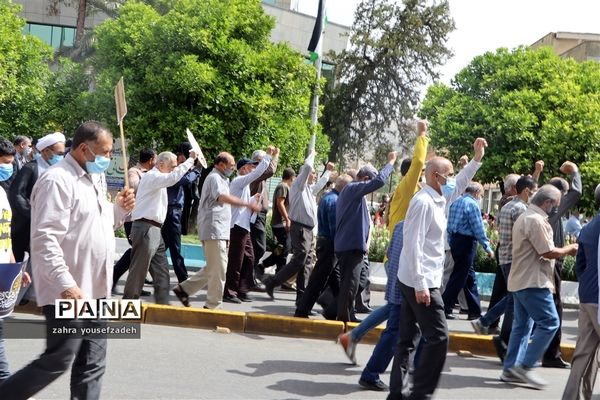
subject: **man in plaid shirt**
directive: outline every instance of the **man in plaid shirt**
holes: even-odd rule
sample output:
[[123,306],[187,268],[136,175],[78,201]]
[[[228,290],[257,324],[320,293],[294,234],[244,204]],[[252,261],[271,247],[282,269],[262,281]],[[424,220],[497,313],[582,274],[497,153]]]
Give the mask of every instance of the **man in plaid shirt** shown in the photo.
[[464,288],[469,310],[469,319],[479,318],[481,314],[480,302],[477,290],[475,275],[473,264],[478,242],[482,245],[490,257],[495,256],[485,231],[478,201],[483,194],[483,187],[478,182],[471,182],[467,187],[464,195],[454,202],[450,207],[447,228],[451,253],[455,263],[454,268],[442,297],[444,302],[446,318],[451,319],[455,318],[452,314],[452,309],[457,299],[459,291]]

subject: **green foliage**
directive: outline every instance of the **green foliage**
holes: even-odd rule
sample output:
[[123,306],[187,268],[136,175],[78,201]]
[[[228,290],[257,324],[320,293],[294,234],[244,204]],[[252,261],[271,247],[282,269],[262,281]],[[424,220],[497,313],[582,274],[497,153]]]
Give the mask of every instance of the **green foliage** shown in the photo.
[[498,266],[496,258],[490,258],[481,245],[477,246],[475,261],[474,262],[474,267],[476,272],[480,272],[495,273]]
[[536,160],[545,160],[545,170],[542,182],[558,174],[560,165],[567,159],[579,165],[582,172],[584,185],[584,196],[581,204],[588,212],[593,210],[593,189],[600,180],[600,158],[597,153],[600,135],[600,64],[593,62],[577,63],[571,59],[561,59],[548,48],[534,51],[526,48],[518,48],[513,50],[501,49],[474,58],[470,64],[456,75],[450,86],[437,84],[430,87],[423,102],[420,115],[429,119],[432,144],[439,150],[455,161],[463,154],[469,154],[473,142],[476,137],[485,137],[489,145],[482,168],[478,172],[477,178],[484,182],[496,182],[510,172],[531,173]]
[[[175,2],[159,2],[162,6],[160,12],[148,5],[138,2],[128,2],[119,9],[119,16],[113,20],[107,20],[96,29],[97,47],[93,63],[98,74],[96,91],[92,104],[100,114],[100,119],[114,123],[113,87],[120,77],[124,76],[128,109],[125,127],[134,148],[153,143],[159,149],[172,147],[185,139],[185,128],[189,127],[195,134],[209,159],[219,151],[227,150],[238,156],[247,156],[254,150],[272,142],[282,148],[283,165],[301,161],[311,134],[308,107],[315,76],[314,69],[298,54],[285,45],[270,43],[269,36],[275,21],[264,13],[258,0],[183,0]],[[316,150],[326,153],[329,144],[320,133]]]
[[577,282],[578,281],[576,273],[575,264],[575,257],[573,256],[566,256],[563,262],[561,277],[562,277],[562,280],[569,281],[573,281]]
[[9,138],[19,134],[30,135],[40,131],[44,125],[46,111],[45,107],[46,85],[51,73],[47,63],[51,56],[51,48],[37,38],[22,33],[25,22],[22,18],[18,17],[20,7],[6,0],[0,0],[0,135]]
[[326,94],[324,100],[325,110],[322,122],[325,130],[332,140],[331,158],[340,161],[342,155],[349,151],[360,157],[364,152],[366,143],[376,145],[382,142],[388,142],[397,125],[401,125],[404,120],[413,118],[419,100],[421,88],[429,81],[438,76],[436,68],[444,63],[451,53],[446,46],[448,35],[454,28],[447,1],[431,2],[424,0],[363,0],[358,5],[350,37],[351,48],[333,56],[340,84]]
[[376,226],[371,229],[369,249],[368,256],[369,260],[375,262],[383,262],[386,254],[390,239],[388,233],[388,231],[385,226]]

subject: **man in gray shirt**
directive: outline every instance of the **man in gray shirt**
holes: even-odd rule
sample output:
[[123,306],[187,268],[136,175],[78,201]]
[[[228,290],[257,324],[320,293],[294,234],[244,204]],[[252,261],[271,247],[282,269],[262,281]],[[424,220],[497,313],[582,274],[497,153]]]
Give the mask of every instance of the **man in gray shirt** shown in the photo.
[[189,296],[194,294],[207,285],[207,298],[205,308],[215,309],[221,306],[225,282],[228,258],[228,242],[230,238],[231,206],[246,207],[253,212],[260,212],[261,206],[253,201],[247,202],[229,193],[229,178],[235,169],[235,161],[232,155],[226,152],[222,152],[214,159],[214,169],[207,177],[202,188],[198,216],[198,227],[199,237],[203,244],[206,260],[206,266],[185,281],[176,286],[173,290],[184,306],[189,307]]
[[[306,159],[290,189],[289,199],[290,203],[289,210],[289,217],[291,221],[290,232],[291,244],[293,256],[289,263],[284,266],[274,277],[267,278],[263,281],[268,295],[273,299],[274,288],[280,285],[297,274],[296,284],[297,288],[296,304],[301,297],[304,291],[307,272],[306,268],[312,264],[311,255],[314,234],[313,230],[317,223],[317,208],[313,184],[317,178],[313,167],[315,154],[314,148]],[[327,180],[334,165],[328,162],[324,176]]]

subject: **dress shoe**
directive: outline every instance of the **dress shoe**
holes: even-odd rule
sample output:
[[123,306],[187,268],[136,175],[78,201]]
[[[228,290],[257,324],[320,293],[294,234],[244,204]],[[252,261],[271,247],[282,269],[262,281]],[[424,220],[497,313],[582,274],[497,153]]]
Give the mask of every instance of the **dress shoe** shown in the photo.
[[368,390],[377,391],[389,391],[389,387],[383,382],[381,380],[377,380],[373,382],[370,382],[365,380],[361,378],[359,381],[359,385],[364,388]]
[[141,289],[140,296],[147,297],[151,295],[151,292],[150,291],[142,290]]
[[153,281],[149,280],[150,279],[145,279],[144,282],[144,284],[149,285],[153,285]]
[[373,310],[372,308],[366,305],[362,305],[355,307],[355,312],[360,313],[370,314]]
[[458,317],[453,314],[447,314],[445,315],[447,320],[453,320],[458,319],[456,318]]
[[542,363],[542,367],[549,368],[560,368],[564,369],[566,368],[570,368],[570,364],[562,359],[561,357],[557,357],[559,358],[551,359],[543,359]]
[[303,318],[307,319],[309,318],[308,314],[303,313],[298,311],[295,311],[294,316],[296,318]]
[[247,294],[243,293],[238,293],[238,294],[237,298],[243,302],[252,302],[253,300],[254,299]]
[[482,316],[480,315],[470,314],[469,316],[468,314],[467,320],[470,321],[479,319]]
[[242,301],[237,297],[235,296],[226,295],[228,296],[223,296],[223,302],[225,302],[237,304],[241,304]]

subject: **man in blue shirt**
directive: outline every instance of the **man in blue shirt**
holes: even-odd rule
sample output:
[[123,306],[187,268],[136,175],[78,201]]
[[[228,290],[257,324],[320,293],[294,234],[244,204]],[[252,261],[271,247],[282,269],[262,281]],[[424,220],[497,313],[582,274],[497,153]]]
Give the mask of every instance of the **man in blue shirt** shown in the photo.
[[316,262],[304,292],[298,302],[294,317],[307,318],[319,296],[324,289],[335,266],[334,240],[336,231],[336,205],[339,194],[352,179],[349,175],[343,174],[336,178],[335,187],[321,199],[317,210],[318,232],[316,247]]
[[340,291],[338,298],[338,308],[337,319],[345,322],[354,320],[354,303],[359,281],[364,256],[367,252],[367,243],[370,227],[370,217],[366,201],[364,197],[384,186],[393,169],[397,156],[396,152],[389,152],[388,157],[388,162],[378,175],[376,168],[369,165],[362,167],[357,174],[357,180],[348,184],[339,196],[336,208],[336,235],[334,241],[335,252],[339,263],[341,276]]
[[448,219],[447,229],[451,253],[454,260],[454,269],[442,296],[447,319],[453,319],[452,310],[461,289],[465,288],[465,295],[469,310],[468,319],[472,320],[480,317],[481,309],[473,265],[478,242],[482,245],[490,258],[494,255],[485,231],[478,201],[483,194],[483,187],[478,182],[471,182],[465,190],[465,194],[451,204]]
[[[166,218],[161,229],[162,236],[166,247],[169,251],[171,262],[179,283],[185,281],[188,277],[188,273],[185,265],[184,258],[181,254],[181,245],[182,223],[183,211],[185,198],[184,195],[184,187],[189,185],[200,177],[201,169],[200,165],[196,162],[196,167],[191,169],[174,185],[167,188],[168,204]],[[184,142],[179,144],[176,150],[177,161],[179,165],[183,163],[189,157],[189,153],[193,146],[188,142]]]
[[[578,290],[579,294],[579,333],[571,366],[571,371],[563,395],[562,399],[566,400],[583,398],[588,399],[592,398],[592,392],[595,383],[598,367],[596,356],[600,341],[600,325],[598,319],[599,286],[598,279],[598,251],[600,231],[600,212],[586,225],[581,230],[578,241],[579,246],[576,257],[576,271],[579,284]],[[596,207],[600,209],[600,184],[595,188],[595,199]]]

